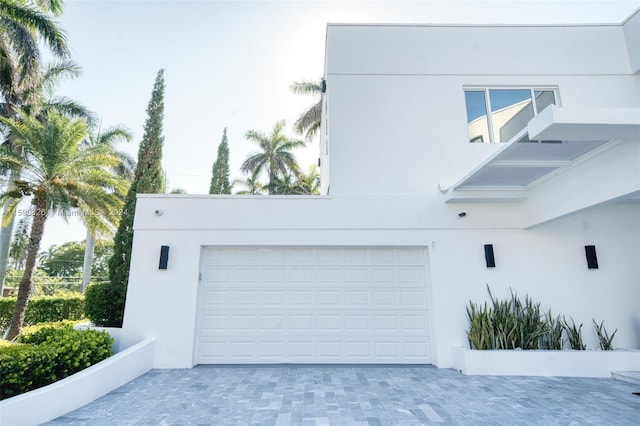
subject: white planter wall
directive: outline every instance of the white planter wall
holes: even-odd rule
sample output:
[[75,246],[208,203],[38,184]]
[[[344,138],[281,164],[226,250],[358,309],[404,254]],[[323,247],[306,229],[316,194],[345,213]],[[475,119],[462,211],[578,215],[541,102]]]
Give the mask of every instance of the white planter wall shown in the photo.
[[611,377],[613,371],[640,371],[640,351],[575,351],[571,350],[555,351],[537,351],[531,350],[523,351],[501,350],[474,350],[459,348],[455,348],[453,352],[454,368],[468,375],[502,375],[535,376],[595,377]]

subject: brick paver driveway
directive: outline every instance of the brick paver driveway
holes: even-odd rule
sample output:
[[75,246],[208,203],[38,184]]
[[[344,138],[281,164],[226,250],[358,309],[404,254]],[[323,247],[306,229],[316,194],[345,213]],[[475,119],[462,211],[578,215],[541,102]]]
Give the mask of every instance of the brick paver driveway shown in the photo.
[[611,379],[467,376],[456,371],[428,366],[288,366],[200,366],[187,370],[154,370],[86,406],[53,421],[49,425],[259,425],[390,425],[441,424],[486,425],[549,424],[580,425],[588,424],[611,425],[640,425],[640,397],[632,393],[640,391],[640,386]]

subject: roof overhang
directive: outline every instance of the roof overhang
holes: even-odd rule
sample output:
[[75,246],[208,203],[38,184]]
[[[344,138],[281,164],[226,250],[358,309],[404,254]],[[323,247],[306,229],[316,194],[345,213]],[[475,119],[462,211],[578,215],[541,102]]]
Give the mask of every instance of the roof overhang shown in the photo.
[[528,190],[561,173],[599,154],[624,141],[640,141],[640,108],[580,109],[570,109],[550,106],[532,119],[522,131],[489,158],[475,168],[447,191],[447,202],[480,201],[517,201],[526,198]]

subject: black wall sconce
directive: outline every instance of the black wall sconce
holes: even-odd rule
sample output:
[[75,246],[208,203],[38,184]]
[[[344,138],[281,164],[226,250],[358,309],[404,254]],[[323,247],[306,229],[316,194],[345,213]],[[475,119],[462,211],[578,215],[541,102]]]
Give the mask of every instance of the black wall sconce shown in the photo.
[[159,264],[159,269],[163,270],[167,270],[169,251],[169,246],[163,246],[165,245],[161,246]]
[[594,245],[586,245],[585,248],[585,252],[587,263],[588,269],[597,269],[599,268],[597,259],[596,250]]
[[493,246],[492,244],[485,244],[484,247],[486,266],[488,268],[494,268],[495,266],[495,262]]

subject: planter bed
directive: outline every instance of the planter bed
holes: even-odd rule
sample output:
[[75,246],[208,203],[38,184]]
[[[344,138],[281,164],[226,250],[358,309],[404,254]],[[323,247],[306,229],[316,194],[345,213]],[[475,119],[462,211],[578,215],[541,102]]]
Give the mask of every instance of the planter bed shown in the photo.
[[153,362],[155,339],[147,339],[77,373],[49,385],[0,401],[0,425],[25,426],[37,425],[56,418],[76,409],[123,385],[150,370]]

